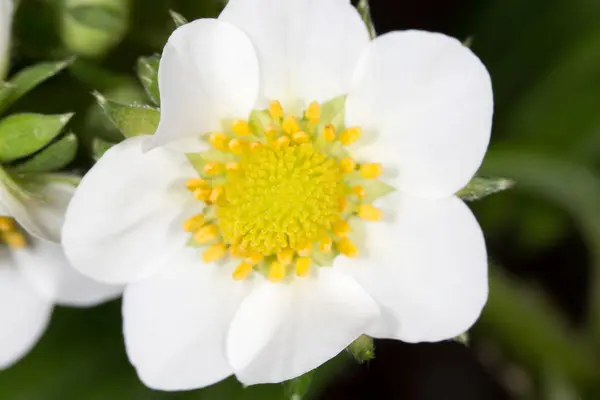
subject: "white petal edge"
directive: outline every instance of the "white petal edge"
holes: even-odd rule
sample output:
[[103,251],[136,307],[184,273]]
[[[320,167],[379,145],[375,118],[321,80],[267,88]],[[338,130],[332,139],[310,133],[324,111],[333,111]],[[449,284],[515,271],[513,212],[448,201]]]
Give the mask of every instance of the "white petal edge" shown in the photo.
[[46,329],[52,312],[53,306],[51,300],[39,293],[35,289],[12,265],[9,255],[4,249],[0,255],[0,327],[0,370],[10,367],[28,353],[38,341]]
[[160,62],[158,75],[161,100],[161,115],[160,122],[152,142],[153,147],[169,141],[210,132],[219,132],[223,130],[223,121],[238,119],[246,120],[254,106],[259,93],[259,73],[258,60],[253,46],[247,35],[230,23],[211,19],[200,19],[185,25],[173,32],[164,49]]
[[203,264],[197,250],[188,248],[183,251],[170,268],[146,280],[128,286],[124,294],[123,307],[124,331],[127,353],[141,380],[150,388],[161,390],[189,390],[211,385],[231,375],[233,371],[225,356],[225,340],[227,328],[241,301],[248,292],[251,283],[234,281],[231,275],[233,269],[231,265]]
[[218,19],[232,22],[247,33],[256,47],[260,62],[262,93],[262,98],[273,100],[280,100],[286,109],[296,111],[313,101],[323,102],[348,92],[355,66],[363,50],[369,42],[369,35],[364,23],[355,8],[346,0],[230,0]]
[[39,239],[30,239],[27,247],[20,249],[12,249],[12,256],[18,269],[31,283],[38,291],[47,297],[53,299],[56,304],[60,305],[82,307],[90,307],[119,297],[123,290],[121,286],[104,284],[94,281],[78,272],[70,266],[65,256],[61,245]]
[[63,231],[63,245],[67,258],[73,266],[82,273],[104,283],[115,284],[127,283],[148,277],[168,265],[172,259],[185,245],[190,236],[182,228],[183,220],[199,210],[199,204],[184,187],[185,180],[197,176],[184,154],[162,147],[146,152],[142,149],[150,136],[139,136],[128,139],[108,150],[82,180],[67,211]]
[[60,235],[66,210],[75,190],[75,184],[70,182],[65,182],[58,180],[50,180],[44,183],[37,183],[27,188],[33,192],[31,198],[21,198],[15,195],[4,185],[0,185],[0,197],[4,211],[9,211],[5,214],[12,216],[30,235],[55,242],[60,242]]
[[9,51],[10,45],[10,35],[12,26],[13,8],[13,0],[0,0],[0,81],[3,80],[7,69],[9,65],[10,57]]
[[354,76],[354,82],[346,102],[346,122],[348,126],[360,126],[365,130],[364,146],[355,153],[361,159],[381,162],[395,173],[392,183],[397,189],[427,197],[448,197],[466,185],[480,166],[488,145],[491,131],[493,111],[493,94],[490,76],[485,67],[477,57],[457,40],[441,34],[418,31],[391,32],[374,40],[362,56]]
[[350,259],[339,257],[334,265],[353,275],[377,302],[381,308],[381,319],[366,332],[374,337],[397,339],[407,342],[434,342],[452,338],[468,330],[478,318],[487,300],[488,290],[487,267],[487,255],[483,233],[471,211],[460,199],[454,197],[443,199],[422,199],[397,192],[381,200],[380,206],[388,218],[384,221],[365,224],[366,236],[358,259]]
[[318,270],[318,278],[296,279],[289,283],[275,283],[265,282],[256,288],[242,303],[231,324],[227,340],[227,355],[238,379],[244,384],[277,383],[294,378],[316,368],[335,356],[362,334],[369,325],[378,317],[379,309],[371,297],[349,276],[328,268]]

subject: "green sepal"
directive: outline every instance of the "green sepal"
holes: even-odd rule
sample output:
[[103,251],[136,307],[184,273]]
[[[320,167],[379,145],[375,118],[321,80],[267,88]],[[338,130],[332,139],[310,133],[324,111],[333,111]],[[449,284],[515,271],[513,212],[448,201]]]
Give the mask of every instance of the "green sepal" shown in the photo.
[[188,23],[188,20],[182,15],[175,11],[169,9],[169,13],[174,23],[176,28],[178,28]]
[[0,85],[0,113],[18,100],[27,93],[43,82],[57,74],[73,62],[74,58],[69,59],[57,62],[45,62],[26,68],[19,72],[8,82]]
[[96,162],[97,161],[104,155],[104,153],[107,151],[113,146],[117,143],[112,143],[103,139],[97,137],[93,139],[92,144],[92,156]]
[[283,382],[285,397],[290,400],[300,400],[304,398],[308,392],[313,379],[314,370],[298,377],[287,381]]
[[94,93],[98,103],[109,119],[121,132],[126,138],[146,134],[150,135],[155,132],[160,120],[160,111],[149,106],[143,105],[128,105],[109,100],[98,93]]
[[455,341],[464,345],[468,347],[470,343],[470,336],[468,332],[465,332],[461,334],[453,339]]
[[160,106],[160,96],[158,82],[158,71],[160,58],[157,54],[152,56],[144,57],[139,57],[137,64],[137,74],[148,96],[153,103]]
[[47,147],[24,162],[12,168],[11,171],[21,173],[44,172],[48,172],[60,170],[70,163],[75,157],[77,150],[78,140],[76,135],[72,133],[68,134],[48,146]]
[[472,201],[479,200],[489,195],[503,191],[512,188],[516,182],[510,179],[498,177],[480,177],[476,176],[462,189],[456,193],[458,197],[466,201]]
[[252,137],[260,140],[264,138],[264,135],[267,129],[273,122],[268,110],[255,110],[251,112],[248,122],[252,133]]
[[342,95],[322,104],[321,107],[321,118],[317,132],[321,132],[323,127],[327,124],[333,125],[338,133],[341,133],[345,128],[345,112],[346,96]]
[[365,189],[366,193],[366,197],[361,201],[364,203],[372,203],[378,199],[391,193],[396,190],[395,188],[378,179],[366,179],[361,176],[360,173],[357,172],[347,178],[347,182],[352,186],[361,186]]
[[372,18],[370,9],[369,0],[359,0],[356,7],[367,28],[369,35],[371,39],[375,39],[377,35]]
[[314,263],[321,267],[331,267],[335,259],[339,254],[338,250],[333,249],[328,253],[316,249],[312,252],[311,257]]
[[204,167],[206,163],[211,162],[216,162],[225,163],[235,161],[236,157],[234,154],[222,152],[215,149],[211,149],[203,152],[197,153],[186,153],[187,158],[190,163],[200,176],[210,178],[210,176],[207,176],[204,172]]
[[73,115],[72,113],[59,115],[48,115],[26,113],[11,115],[0,122],[0,163],[10,162],[34,153],[43,148],[57,136],[58,136]]
[[347,349],[353,356],[358,363],[363,363],[371,360],[375,358],[375,350],[373,338],[366,335],[362,335],[349,345]]

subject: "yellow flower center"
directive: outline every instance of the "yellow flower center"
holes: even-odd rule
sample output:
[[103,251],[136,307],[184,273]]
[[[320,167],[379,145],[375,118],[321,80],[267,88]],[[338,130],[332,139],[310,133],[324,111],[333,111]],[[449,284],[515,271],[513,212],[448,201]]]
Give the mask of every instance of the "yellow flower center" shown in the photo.
[[273,102],[267,110],[254,112],[249,121],[233,121],[224,132],[213,132],[206,137],[214,149],[202,153],[188,154],[190,161],[200,175],[186,181],[186,186],[205,207],[203,213],[190,217],[184,224],[184,229],[192,235],[192,245],[204,248],[202,257],[205,262],[214,262],[228,256],[242,259],[232,276],[235,280],[243,280],[255,271],[262,273],[272,281],[278,282],[295,273],[299,278],[308,276],[313,265],[329,265],[338,254],[356,258],[359,248],[348,238],[353,231],[349,220],[377,221],[383,217],[381,211],[370,204],[373,200],[364,186],[375,181],[383,172],[380,164],[357,164],[344,147],[357,141],[363,133],[359,127],[343,128],[339,134],[332,118],[322,118],[321,104],[311,103],[301,118],[286,116],[279,102]]
[[0,238],[5,244],[11,248],[21,248],[26,247],[27,243],[25,237],[19,230],[18,226],[13,218],[9,217],[2,216],[0,219]]

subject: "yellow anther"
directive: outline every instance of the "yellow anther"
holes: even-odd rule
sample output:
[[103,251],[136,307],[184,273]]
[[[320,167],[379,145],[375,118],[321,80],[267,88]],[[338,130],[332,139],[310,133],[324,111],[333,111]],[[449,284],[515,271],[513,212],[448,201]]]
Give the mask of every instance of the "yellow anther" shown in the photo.
[[215,161],[211,161],[206,163],[203,168],[204,173],[208,174],[209,175],[217,175],[221,173],[223,169],[223,165],[220,163]]
[[212,192],[212,189],[208,188],[204,188],[206,189],[198,189],[194,191],[194,195],[195,199],[203,201],[208,201]]
[[227,162],[225,166],[226,170],[230,172],[236,172],[240,170],[240,166],[239,163],[235,162]]
[[358,197],[361,199],[363,199],[365,198],[367,194],[365,189],[363,188],[365,187],[359,186],[358,185],[353,187],[353,193]]
[[289,135],[290,135],[299,131],[300,131],[300,127],[298,122],[296,118],[292,116],[288,117],[284,121],[282,126],[284,131]]
[[242,139],[236,139],[238,138],[230,140],[228,146],[230,151],[238,155],[242,153],[246,142]]
[[277,254],[277,259],[281,264],[286,265],[290,265],[293,260],[294,254],[294,250],[290,248],[285,248]]
[[202,255],[203,262],[210,263],[215,262],[221,259],[225,256],[227,252],[227,248],[226,244],[222,242],[219,242],[212,245],[207,249],[206,249]]
[[269,106],[269,111],[271,118],[275,119],[279,119],[283,118],[284,114],[284,112],[281,103],[278,101],[273,101]]
[[246,258],[245,262],[251,264],[251,265],[255,265],[259,263],[263,260],[263,255],[259,253],[253,253]]
[[217,238],[219,234],[219,230],[217,226],[212,224],[203,227],[196,232],[193,237],[195,241],[199,244],[205,244]]
[[359,252],[357,246],[351,241],[347,238],[343,238],[338,242],[337,247],[340,253],[348,257],[353,258],[358,256]]
[[290,138],[286,136],[283,136],[279,138],[273,143],[274,148],[280,149],[284,147],[287,147],[290,143]]
[[375,179],[382,175],[383,170],[382,165],[378,163],[367,163],[369,164],[364,164],[360,166],[360,171],[363,177],[367,179]]
[[209,138],[209,141],[212,146],[216,149],[222,151],[228,151],[228,147],[229,139],[225,134],[221,133],[212,133]]
[[298,254],[299,255],[303,257],[308,257],[312,253],[313,245],[312,243],[305,243],[307,244],[303,244],[297,247],[296,250]]
[[341,197],[339,201],[339,208],[340,212],[344,212],[348,204],[348,201],[346,197]]
[[234,280],[243,280],[247,278],[249,276],[253,269],[253,265],[250,264],[245,262],[241,262],[238,266],[233,273],[232,276]]
[[2,232],[2,238],[5,243],[11,248],[22,248],[26,247],[27,243],[25,238],[23,234],[17,231],[10,231]]
[[340,141],[345,145],[349,145],[355,142],[361,137],[362,133],[362,129],[358,127],[352,127],[354,128],[349,128],[342,132],[340,136]]
[[306,118],[308,119],[311,124],[315,124],[319,123],[321,115],[321,107],[319,103],[317,102],[312,102],[308,107],[305,113]]
[[306,277],[309,275],[312,263],[311,259],[307,257],[301,257],[296,260],[296,275],[300,277]]
[[205,216],[202,214],[198,214],[194,216],[189,218],[185,221],[183,225],[184,231],[189,232],[195,232],[197,231],[205,225],[206,221]]
[[249,136],[251,133],[250,128],[247,122],[242,120],[237,120],[233,122],[232,129],[234,133],[238,136]]
[[359,206],[358,214],[361,219],[368,221],[373,221],[373,222],[381,220],[383,214],[381,210],[371,205],[366,204]]
[[273,261],[271,264],[269,272],[268,279],[272,282],[279,282],[283,280],[285,276],[286,268],[286,266],[277,261]]
[[342,236],[342,237],[346,236],[351,232],[351,228],[349,224],[344,220],[339,220],[334,224],[333,229],[334,234],[338,236]]
[[199,178],[194,178],[192,179],[188,179],[185,183],[187,189],[193,192],[199,189],[204,189],[209,187],[208,183],[203,179]]
[[292,135],[292,140],[295,142],[300,144],[309,142],[310,140],[310,135],[305,132],[301,131],[293,134]]
[[222,186],[218,186],[220,187],[213,188],[209,197],[209,201],[213,203],[217,201],[222,194],[224,190]]
[[6,217],[2,216],[4,217],[0,217],[0,231],[3,232],[11,231],[15,229],[15,226],[14,219],[10,217]]
[[328,124],[323,128],[323,132],[322,134],[325,141],[329,142],[333,142],[336,138],[336,131],[334,126],[330,124]]
[[262,143],[258,142],[253,142],[248,145],[250,151],[254,152],[263,147]]
[[323,236],[319,243],[319,250],[325,253],[330,253],[332,249],[332,246],[333,242],[330,236],[324,235],[326,236]]
[[352,158],[348,157],[343,159],[340,162],[340,166],[344,173],[349,173],[354,171],[356,167],[356,163]]
[[272,127],[270,127],[266,129],[265,133],[265,137],[269,140],[274,140],[275,136],[277,136],[278,132],[278,130]]
[[232,244],[229,249],[230,253],[231,256],[235,258],[241,258],[248,257],[249,253],[238,245],[236,244]]

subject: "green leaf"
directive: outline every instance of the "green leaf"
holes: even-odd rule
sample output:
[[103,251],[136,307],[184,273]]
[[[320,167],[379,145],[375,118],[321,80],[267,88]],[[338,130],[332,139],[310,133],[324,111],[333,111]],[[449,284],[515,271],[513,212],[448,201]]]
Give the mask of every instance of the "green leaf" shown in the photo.
[[21,173],[40,172],[48,172],[60,170],[70,163],[76,155],[78,142],[76,134],[69,133],[54,143],[51,144],[40,152],[24,162],[10,170]]
[[8,84],[0,85],[0,113],[14,103],[24,95],[46,80],[54,76],[72,63],[75,58],[71,58],[66,60],[57,62],[48,62],[42,63],[26,68],[15,75]]
[[372,338],[366,335],[362,335],[348,346],[347,350],[351,353],[357,362],[362,364],[375,358],[374,342]]
[[369,0],[359,0],[357,5],[357,9],[360,15],[365,23],[371,39],[374,39],[377,35],[371,15]]
[[99,104],[107,116],[122,133],[126,137],[131,137],[146,134],[151,135],[156,131],[160,118],[160,113],[157,109],[143,105],[127,105],[112,101],[107,99],[97,92],[95,96]]
[[188,21],[185,17],[178,13],[172,10],[169,10],[170,15],[176,27],[177,28],[178,28],[188,23]]
[[457,192],[457,196],[462,199],[468,201],[472,201],[479,200],[489,195],[509,189],[515,185],[515,181],[509,179],[497,177],[474,177],[464,188]]
[[465,346],[469,346],[470,340],[470,336],[468,332],[465,332],[454,338],[454,342],[455,341],[464,345]]
[[45,146],[57,136],[58,136],[68,122],[71,118],[73,114],[52,115],[32,114],[27,113],[11,115],[0,122],[0,163],[10,162],[34,153]]
[[97,137],[93,139],[92,144],[92,155],[95,161],[98,161],[104,154],[107,151],[113,146],[117,143],[112,143],[104,140],[100,138]]
[[139,58],[137,64],[137,74],[147,94],[153,103],[160,106],[160,98],[158,82],[158,72],[160,57],[156,55],[152,56]]
[[292,380],[285,381],[283,384],[284,388],[284,392],[287,399],[292,400],[300,400],[304,398],[308,391],[312,382],[314,374],[314,370]]
[[123,21],[125,14],[119,9],[115,7],[109,7],[93,4],[81,5],[71,7],[67,7],[67,13],[76,21],[80,24],[87,27],[108,32],[122,29]]

